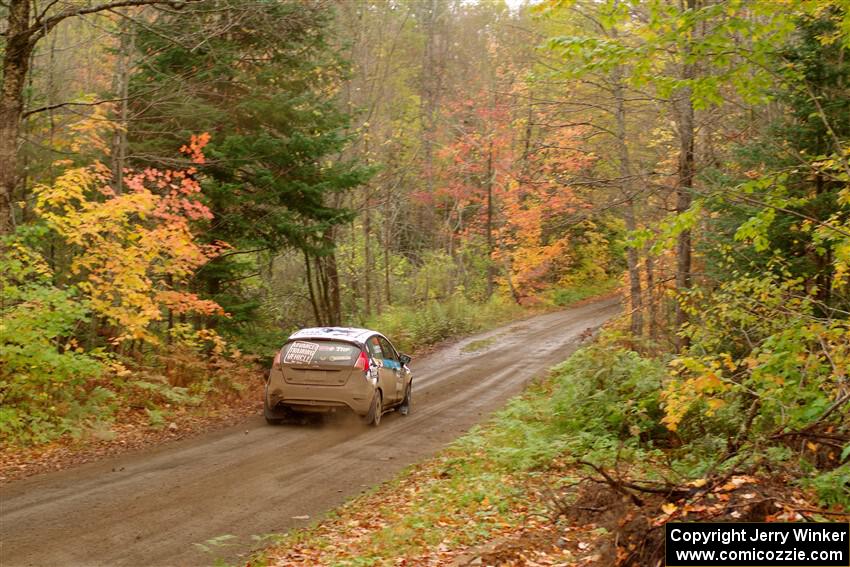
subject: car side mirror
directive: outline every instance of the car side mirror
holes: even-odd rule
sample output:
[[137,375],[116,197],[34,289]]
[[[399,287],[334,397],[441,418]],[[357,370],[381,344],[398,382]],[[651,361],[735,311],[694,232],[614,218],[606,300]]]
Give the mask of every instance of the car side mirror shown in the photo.
[[399,359],[402,365],[406,365],[410,363],[412,359],[409,355],[403,354],[399,354]]

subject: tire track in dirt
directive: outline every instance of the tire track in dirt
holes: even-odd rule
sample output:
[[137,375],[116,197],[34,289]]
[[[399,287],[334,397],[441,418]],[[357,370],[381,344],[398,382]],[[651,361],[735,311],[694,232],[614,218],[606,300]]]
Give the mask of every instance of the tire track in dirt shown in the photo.
[[[530,380],[570,354],[587,328],[595,328],[619,311],[619,300],[610,299],[559,312],[546,314],[487,332],[441,349],[414,362],[414,408],[410,417],[388,414],[377,429],[365,428],[352,419],[334,418],[321,425],[269,427],[260,416],[236,427],[157,449],[110,459],[74,469],[18,481],[0,489],[0,563],[4,566],[159,566],[206,565],[219,556],[232,561],[258,544],[251,537],[306,524],[292,517],[306,515],[315,518],[357,493],[394,476],[402,467],[430,456],[519,391]],[[208,555],[194,545],[228,533],[232,544]],[[481,352],[463,353],[463,346],[481,340],[492,340]]]

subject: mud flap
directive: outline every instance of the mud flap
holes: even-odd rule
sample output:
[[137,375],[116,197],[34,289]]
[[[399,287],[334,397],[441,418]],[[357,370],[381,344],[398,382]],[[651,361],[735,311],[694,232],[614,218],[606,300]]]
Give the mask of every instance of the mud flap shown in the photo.
[[399,413],[404,416],[409,415],[411,407],[412,385],[412,381],[408,386],[405,392],[405,396],[402,402],[399,407]]
[[283,422],[283,421],[292,417],[292,411],[287,408],[281,408],[277,407],[271,408],[268,405],[268,381],[266,384],[264,400],[264,416],[268,424],[275,424]]

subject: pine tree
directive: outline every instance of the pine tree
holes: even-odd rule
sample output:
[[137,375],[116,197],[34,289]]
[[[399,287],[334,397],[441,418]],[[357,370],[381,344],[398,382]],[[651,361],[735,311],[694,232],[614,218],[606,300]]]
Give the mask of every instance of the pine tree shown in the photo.
[[138,27],[137,46],[146,63],[131,83],[131,93],[154,93],[154,102],[140,97],[135,104],[136,121],[130,124],[131,156],[157,164],[193,132],[200,130],[211,132],[206,164],[201,169],[203,193],[215,218],[205,232],[210,242],[225,241],[235,249],[205,267],[199,275],[203,289],[237,319],[249,316],[256,303],[228,291],[225,283],[238,281],[256,270],[252,253],[275,252],[286,246],[301,248],[311,254],[326,254],[333,245],[326,236],[331,227],[350,220],[351,211],[331,206],[330,195],[355,187],[367,179],[370,171],[337,157],[347,141],[343,132],[349,118],[337,109],[335,92],[346,71],[344,63],[327,43],[329,16],[327,10],[302,2],[254,2],[221,0],[193,10],[192,15],[161,13],[153,23]]

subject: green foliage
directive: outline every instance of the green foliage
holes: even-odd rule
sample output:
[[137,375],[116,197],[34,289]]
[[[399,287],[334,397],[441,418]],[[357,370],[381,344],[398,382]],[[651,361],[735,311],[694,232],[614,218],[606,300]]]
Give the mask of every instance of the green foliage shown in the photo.
[[658,441],[668,436],[661,423],[660,387],[666,373],[663,363],[642,358],[636,352],[605,346],[594,345],[580,350],[564,363],[553,370],[550,378],[527,395],[511,401],[505,410],[498,413],[492,431],[493,458],[511,468],[526,469],[544,465],[557,456],[570,455],[608,463],[619,451],[621,458],[652,451]]
[[128,389],[138,391],[135,395],[138,399],[142,400],[150,408],[155,408],[159,405],[167,404],[182,405],[196,405],[201,402],[201,398],[191,395],[187,388],[170,386],[165,380],[157,381],[134,380],[127,385]]
[[816,491],[823,505],[828,506],[836,505],[845,506],[850,506],[850,463],[845,463],[837,468],[814,475],[809,479],[804,479],[802,485]]
[[[797,14],[795,35],[766,54],[773,66],[781,70],[770,94],[783,110],[748,143],[736,148],[733,159],[705,175],[704,181],[712,190],[697,204],[710,214],[699,219],[707,224],[701,248],[708,276],[698,288],[678,296],[691,321],[680,332],[691,346],[670,364],[672,377],[664,389],[665,424],[692,450],[690,458],[682,454],[679,465],[691,471],[732,447],[746,462],[792,462],[791,455],[804,458],[795,474],[801,483],[817,490],[824,504],[850,503],[845,486],[846,463],[837,469],[836,455],[808,460],[811,455],[791,453],[777,441],[781,436],[821,428],[847,435],[848,405],[834,406],[841,399],[850,359],[847,284],[848,216],[848,139],[850,135],[850,102],[845,92],[848,67],[838,29],[846,8],[825,4],[814,12]],[[700,448],[700,439],[730,439],[727,448],[715,443]]]
[[[677,4],[656,0],[640,3],[647,16],[637,21],[625,3],[607,0],[594,6],[594,15],[603,35],[572,34],[553,37],[547,43],[547,47],[564,58],[569,64],[564,74],[568,77],[580,77],[590,73],[609,73],[618,67],[629,69],[626,81],[636,88],[654,87],[661,98],[673,98],[684,91],[698,110],[720,105],[725,91],[733,90],[750,103],[764,102],[767,98],[766,86],[773,80],[771,58],[776,46],[782,44],[794,31],[796,17],[816,10],[809,4],[797,3],[778,14],[772,1],[715,4],[689,9],[686,4]],[[700,74],[693,77],[682,77],[678,71],[680,66],[700,62]],[[747,57],[735,57],[742,36],[747,38]],[[558,4],[565,6],[575,2],[567,1]],[[672,59],[680,65],[670,65]]]
[[[0,288],[3,300],[0,306],[0,433],[8,444],[13,446],[42,444],[67,435],[78,437],[87,432],[102,438],[110,437],[109,424],[120,407],[145,407],[151,426],[158,427],[163,424],[163,406],[198,405],[208,392],[222,389],[209,387],[207,379],[194,385],[192,389],[172,386],[164,378],[126,379],[133,374],[122,365],[118,354],[99,348],[84,348],[80,332],[91,328],[92,311],[87,301],[73,286],[62,288],[53,283],[54,276],[45,261],[18,237],[3,239],[4,254],[0,260]],[[193,332],[178,324],[172,337],[182,349],[205,354],[223,348],[221,339],[209,330]]]
[[554,371],[556,388],[552,400],[555,422],[563,431],[581,431],[592,436],[615,438],[623,442],[647,445],[666,434],[658,425],[661,414],[659,390],[666,373],[662,364],[654,360],[643,358],[635,352],[598,345],[581,350]]
[[[405,286],[410,289],[411,295],[406,298],[402,297],[402,301],[406,301],[412,304],[421,301],[429,302],[444,300],[452,295],[454,283],[459,279],[458,266],[450,255],[442,251],[427,251],[423,256],[421,264],[411,270]],[[479,248],[479,258],[482,253]],[[483,273],[477,270],[476,273]]]
[[[850,68],[840,43],[833,40],[846,13],[836,6],[825,6],[816,14],[799,17],[795,39],[774,49],[772,60],[774,66],[783,69],[781,80],[770,90],[783,110],[776,120],[767,124],[751,142],[735,147],[734,160],[721,171],[711,171],[705,178],[714,191],[704,204],[712,213],[704,249],[710,260],[708,270],[722,282],[735,274],[722,265],[735,254],[739,270],[742,256],[747,256],[746,271],[768,270],[794,278],[801,278],[809,290],[817,287],[816,298],[824,304],[818,307],[825,314],[824,308],[848,306],[846,298],[841,297],[846,277],[850,232],[847,228],[848,185],[848,140],[850,136],[850,99],[846,95],[846,81]],[[773,260],[778,256],[784,260],[780,266]]]
[[570,246],[569,254],[570,258],[566,270],[560,273],[556,286],[579,290],[585,288],[591,288],[598,284],[605,286],[608,280],[618,277],[625,268],[625,251],[623,240],[625,231],[623,222],[608,215],[604,215],[592,220],[587,220],[574,224],[568,231]]
[[271,359],[286,339],[289,333],[271,323],[261,320],[244,326],[231,334],[231,342],[240,350],[250,355],[265,357],[261,362],[265,367],[271,363]]
[[35,443],[45,442],[65,433],[76,432],[82,423],[90,417],[98,417],[109,411],[97,402],[109,401],[110,397],[104,390],[86,388],[87,382],[104,371],[102,358],[79,348],[73,338],[77,326],[86,321],[89,315],[87,307],[73,288],[62,290],[51,285],[49,269],[31,250],[16,240],[5,239],[6,253],[0,260],[0,283],[3,299],[0,310],[0,431],[6,439]]
[[149,408],[144,408],[148,418],[150,426],[156,429],[159,429],[165,426],[165,415],[161,410]]
[[[701,478],[709,471],[729,465],[718,463],[730,440],[736,438],[750,417],[754,390],[762,400],[748,435],[741,439],[745,461],[755,466],[797,462],[794,451],[777,441],[768,441],[768,434],[783,431],[783,427],[801,429],[820,417],[829,403],[829,371],[810,358],[801,361],[801,353],[813,351],[812,340],[823,340],[826,347],[836,348],[830,338],[844,336],[845,331],[827,333],[817,338],[798,329],[787,330],[782,339],[767,337],[752,371],[759,377],[741,381],[741,388],[722,389],[724,404],[713,407],[709,380],[692,390],[687,401],[690,410],[683,415],[676,432],[669,431],[670,390],[681,381],[681,372],[670,376],[665,363],[603,342],[580,350],[524,395],[511,401],[487,427],[475,429],[456,443],[469,452],[485,450],[488,460],[509,471],[528,470],[547,465],[554,460],[576,458],[608,466],[615,464],[640,469],[649,477],[659,474],[654,463],[664,462],[671,470],[666,473],[686,480]],[[817,491],[824,505],[849,503],[846,462],[838,468],[819,470],[810,465],[799,468],[800,483]],[[833,428],[846,420],[846,413],[832,417]],[[775,380],[779,371],[797,379]],[[774,323],[779,327],[788,326],[788,321]],[[831,356],[847,356],[833,350]],[[672,369],[682,367],[681,358]],[[801,368],[812,371],[802,375]]]
[[[740,275],[724,283],[707,296],[702,289],[686,294],[691,321],[683,332],[691,341],[689,351],[671,362],[672,377],[664,391],[665,412],[664,423],[686,442],[695,442],[706,434],[733,439],[745,448],[742,453],[755,455],[764,450],[764,458],[784,460],[788,457],[773,447],[776,434],[805,430],[820,422],[822,427],[847,428],[847,407],[839,408],[824,421],[822,417],[841,394],[841,384],[850,364],[850,328],[846,320],[817,317],[818,305],[812,293],[807,293],[801,279],[790,278],[786,268],[785,275]],[[810,469],[801,471],[802,479],[813,486],[825,486],[814,481],[820,473]]]

